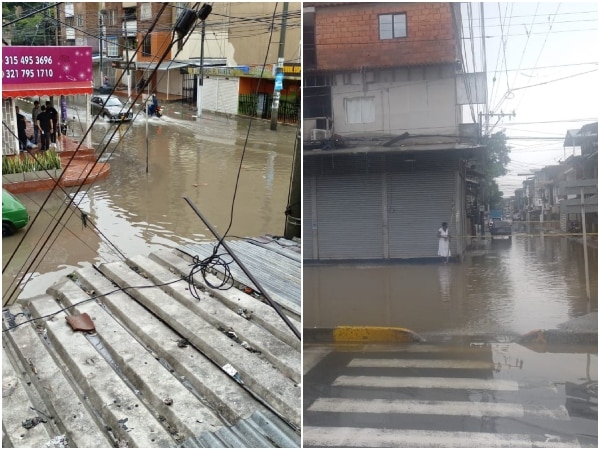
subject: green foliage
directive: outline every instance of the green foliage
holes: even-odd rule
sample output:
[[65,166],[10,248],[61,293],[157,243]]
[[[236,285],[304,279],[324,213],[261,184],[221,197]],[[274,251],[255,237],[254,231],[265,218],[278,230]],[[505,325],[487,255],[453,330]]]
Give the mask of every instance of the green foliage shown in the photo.
[[3,28],[3,35],[8,32],[11,40],[11,45],[50,45],[56,43],[56,27],[54,18],[56,13],[56,8],[49,8],[42,12],[34,14],[28,17],[28,15],[49,5],[49,3],[35,2],[2,2],[2,16],[4,22],[8,22],[17,21],[9,27]]
[[483,168],[487,176],[493,178],[506,175],[507,171],[506,167],[510,161],[509,153],[511,148],[506,145],[506,136],[501,131],[492,135],[483,138],[483,143],[486,147],[486,154]]
[[22,172],[21,167],[20,161],[17,157],[2,156],[2,174],[11,174],[18,173]]
[[498,186],[494,179],[507,174],[507,166],[510,161],[510,148],[506,143],[506,137],[504,133],[500,132],[487,136],[482,139],[482,143],[486,148],[482,163],[482,170],[484,174],[482,181],[484,188],[482,192],[483,196],[483,203],[493,209],[499,209],[502,205],[503,192],[499,190]]
[[22,158],[18,157],[3,156],[2,161],[2,174],[9,174],[47,170],[60,169],[61,165],[60,156],[54,151],[49,150],[43,153],[39,153],[33,157],[27,154]]

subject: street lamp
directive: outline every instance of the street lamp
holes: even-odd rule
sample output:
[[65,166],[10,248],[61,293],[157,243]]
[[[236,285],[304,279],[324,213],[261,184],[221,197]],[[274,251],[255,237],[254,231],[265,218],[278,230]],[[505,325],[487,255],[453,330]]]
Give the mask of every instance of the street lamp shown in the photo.
[[197,117],[201,119],[202,113],[202,99],[203,77],[204,51],[205,29],[205,21],[208,16],[212,10],[212,6],[205,3],[199,10],[197,15],[201,22],[201,44],[200,67],[200,72],[198,80],[197,99]]

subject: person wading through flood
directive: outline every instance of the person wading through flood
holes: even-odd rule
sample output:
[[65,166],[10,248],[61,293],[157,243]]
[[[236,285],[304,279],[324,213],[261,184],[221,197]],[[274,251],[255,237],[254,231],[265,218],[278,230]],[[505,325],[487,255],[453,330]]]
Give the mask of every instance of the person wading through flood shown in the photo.
[[25,116],[21,114],[18,105],[15,108],[17,120],[17,124],[18,138],[21,150],[27,150],[27,141],[28,141],[26,133],[26,121]]
[[37,117],[36,125],[40,131],[41,145],[40,151],[45,151],[49,149],[50,143],[50,136],[53,131],[53,123],[50,114],[48,114],[44,105],[41,105],[41,111]]
[[51,143],[56,144],[57,134],[61,134],[58,126],[59,116],[58,112],[50,101],[46,101],[46,113],[50,116],[52,123],[52,130],[50,136]]
[[450,239],[450,235],[448,227],[446,222],[443,222],[441,227],[438,230],[437,234],[439,241],[438,252],[438,256],[446,258],[443,263],[446,263],[450,255],[450,249],[449,245]]

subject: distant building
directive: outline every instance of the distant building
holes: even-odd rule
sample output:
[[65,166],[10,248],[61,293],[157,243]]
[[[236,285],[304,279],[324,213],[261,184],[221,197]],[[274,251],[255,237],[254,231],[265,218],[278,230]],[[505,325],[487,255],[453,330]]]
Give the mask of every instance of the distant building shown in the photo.
[[[92,45],[94,52],[94,86],[102,87],[104,75],[121,90],[128,89],[127,76],[123,74],[128,58],[131,62],[129,87],[132,91],[147,78],[150,92],[162,93],[165,98],[196,104],[199,83],[202,47],[204,68],[202,108],[209,111],[269,117],[275,82],[283,4],[264,2],[212,2],[212,11],[205,21],[205,40],[201,35],[201,20],[197,21],[194,28],[185,39],[179,41],[173,29],[182,11],[194,7],[194,2],[178,2],[166,5],[158,2],[63,2],[57,8],[64,26],[60,28],[60,41],[62,45]],[[299,120],[301,65],[300,38],[300,2],[289,2],[288,8],[284,55],[284,73],[279,120],[295,123]],[[146,33],[154,23],[152,33]],[[207,71],[219,67],[228,69]],[[166,55],[164,51],[172,45]]]
[[598,229],[598,123],[594,122],[586,125],[579,129],[568,130],[563,143],[565,158],[559,165],[548,166],[532,172],[528,179],[523,182],[523,188],[515,190],[513,210],[523,220],[544,222],[551,221],[557,222],[560,229],[565,232],[570,230],[572,223],[578,228],[582,225],[582,206],[586,219],[586,232],[597,233]]

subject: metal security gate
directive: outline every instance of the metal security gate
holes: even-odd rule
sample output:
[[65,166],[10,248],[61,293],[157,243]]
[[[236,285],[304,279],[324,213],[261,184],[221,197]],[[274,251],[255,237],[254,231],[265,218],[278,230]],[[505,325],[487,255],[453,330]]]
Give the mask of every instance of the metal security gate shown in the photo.
[[237,114],[238,110],[239,82],[239,78],[232,78],[212,77],[204,79],[204,84],[202,92],[203,96],[202,103],[203,109],[211,111],[229,114]]
[[313,250],[313,245],[314,241],[313,236],[313,192],[314,177],[305,177],[303,181],[303,196],[302,201],[303,205],[302,212],[302,245],[303,259],[315,259],[315,253]]
[[182,73],[182,104],[196,104],[196,87],[197,79],[195,75],[186,73]]
[[[442,222],[448,222],[452,236],[457,236],[457,229],[454,218],[458,206],[452,207],[455,196],[455,179],[456,171],[452,170],[440,171],[418,171],[388,174],[387,197],[388,201],[389,253],[389,258],[421,258],[436,257],[438,248],[437,231],[440,227]],[[451,240],[451,253],[456,254],[456,240]]]
[[317,206],[318,260],[331,259],[380,259],[384,258],[383,245],[382,189],[382,178],[380,174],[351,174],[316,178]]

